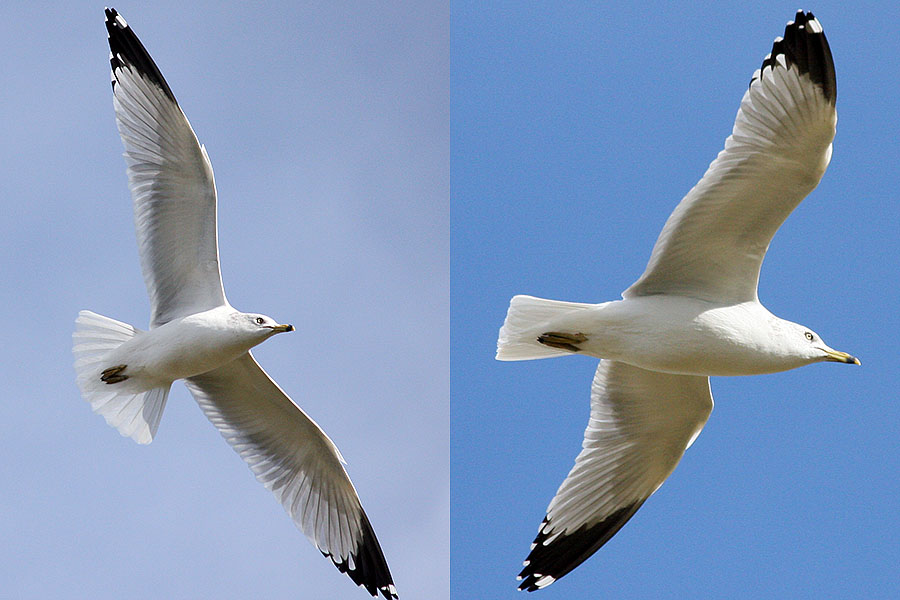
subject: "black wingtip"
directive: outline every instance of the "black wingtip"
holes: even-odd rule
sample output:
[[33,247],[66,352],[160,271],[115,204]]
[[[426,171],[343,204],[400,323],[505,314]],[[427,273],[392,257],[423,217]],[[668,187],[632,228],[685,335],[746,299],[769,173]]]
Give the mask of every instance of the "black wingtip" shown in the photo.
[[[765,58],[760,68],[761,73],[767,68],[777,68],[777,58],[782,55],[788,67],[795,66],[801,74],[807,74],[813,82],[821,88],[824,96],[833,106],[836,101],[837,91],[833,58],[823,28],[812,12],[798,10],[793,20],[787,23],[783,37],[775,40],[770,55]],[[751,79],[751,86],[756,78]]]
[[546,531],[547,517],[543,520],[532,549],[525,561],[525,566],[518,576],[521,581],[519,591],[536,591],[563,577],[587,559],[615,535],[640,507],[646,499],[643,499],[616,511],[597,523],[560,535],[547,544],[544,543],[554,534]]
[[361,514],[361,529],[362,535],[355,553],[352,554],[353,569],[349,566],[351,561],[338,559],[330,554],[323,552],[324,556],[330,558],[339,571],[348,575],[354,583],[366,589],[373,597],[377,597],[379,591],[386,600],[398,600],[398,595],[388,566],[382,550],[367,516],[363,510]]
[[112,85],[115,92],[117,70],[125,68],[132,69],[143,77],[151,81],[161,89],[168,98],[175,102],[175,97],[155,63],[143,45],[122,16],[113,8],[105,8],[105,21],[110,49],[110,63],[113,75]]

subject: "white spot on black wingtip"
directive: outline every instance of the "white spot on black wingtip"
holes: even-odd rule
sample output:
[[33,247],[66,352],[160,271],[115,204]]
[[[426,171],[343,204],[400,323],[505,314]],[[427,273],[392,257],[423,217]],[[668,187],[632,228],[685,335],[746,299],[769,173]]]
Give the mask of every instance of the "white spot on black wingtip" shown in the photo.
[[814,16],[807,23],[808,30],[813,33],[822,33],[824,32],[823,28],[819,22]]
[[360,518],[361,537],[357,542],[356,547],[347,558],[334,556],[321,548],[319,549],[323,556],[330,558],[339,571],[348,575],[354,583],[363,587],[375,598],[380,592],[385,599],[390,600],[399,598],[381,548],[373,529],[365,513],[361,511]]
[[793,67],[802,75],[807,75],[822,91],[825,97],[834,105],[836,98],[836,81],[833,60],[821,23],[812,14],[799,10],[796,14],[794,20],[788,22],[783,36],[776,37],[773,43],[772,52],[767,55],[760,68],[751,79],[750,86],[765,75],[767,66],[773,70],[779,67],[789,69]]
[[[104,10],[106,16],[105,23],[107,30],[111,56],[109,61],[115,78],[117,70],[127,68],[155,85],[171,100],[177,103],[172,92],[158,68],[141,42],[128,25],[124,18],[119,15],[115,9],[108,8]],[[116,88],[115,80],[113,84],[114,93]]]
[[116,65],[116,59],[110,51],[109,59],[111,66],[110,78],[112,87],[115,93],[116,77],[115,73]]
[[568,573],[583,562],[608,541],[629,520],[642,504],[644,499],[611,513],[598,522],[586,523],[574,530],[554,531],[546,516],[531,551],[526,558],[526,565],[519,574],[522,580],[519,590],[534,591],[550,584]]
[[128,28],[128,24],[124,18],[113,8],[106,7],[105,10],[106,21],[111,24],[121,29],[125,29]]

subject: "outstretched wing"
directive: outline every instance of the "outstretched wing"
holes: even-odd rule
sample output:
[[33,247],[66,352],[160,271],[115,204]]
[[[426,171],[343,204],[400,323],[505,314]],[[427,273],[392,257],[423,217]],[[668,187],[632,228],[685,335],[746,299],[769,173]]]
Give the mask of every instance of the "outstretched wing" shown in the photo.
[[591,414],[581,453],[551,502],[519,577],[521,590],[533,591],[547,586],[579,565],[610,539],[664,482],[707,421],[713,406],[708,377],[666,374],[642,369],[620,362],[602,360],[592,383]]
[[200,144],[165,80],[150,56],[124,19],[113,9],[106,9],[106,25],[108,32],[116,121],[124,146],[128,177],[133,199],[135,223],[143,274],[151,302],[151,327],[156,327],[178,317],[203,311],[226,304],[219,266],[216,230],[216,193],[212,168],[205,150]]
[[699,182],[682,200],[667,221],[655,245],[644,274],[622,294],[624,298],[658,293],[677,294],[718,302],[755,301],[760,268],[773,235],[790,213],[817,185],[830,161],[837,117],[835,112],[836,84],[833,61],[822,27],[812,14],[798,11],[794,21],[787,24],[783,38],[777,38],[770,53],[755,73],[741,103],[731,136]]
[[247,354],[208,373],[186,379],[186,384],[209,419],[254,472],[258,480],[274,493],[296,525],[339,570],[348,574],[357,585],[363,586],[375,597],[379,590],[385,598],[397,598],[390,572],[377,538],[343,465],[340,453],[328,436],[299,408],[261,368],[251,354]]

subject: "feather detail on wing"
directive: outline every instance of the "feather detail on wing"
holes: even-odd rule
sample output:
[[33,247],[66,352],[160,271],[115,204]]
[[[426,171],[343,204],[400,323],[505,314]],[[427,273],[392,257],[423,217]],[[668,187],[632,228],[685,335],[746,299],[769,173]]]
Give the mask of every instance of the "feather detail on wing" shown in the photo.
[[363,586],[374,596],[380,591],[385,598],[397,598],[389,569],[373,529],[362,507],[357,494],[342,464],[343,460],[337,448],[317,424],[300,409],[261,368],[251,354],[247,354],[208,373],[186,379],[186,384],[208,418],[253,471],[259,481],[275,494],[297,526],[340,571],[347,573],[356,584]]
[[124,145],[128,176],[134,204],[134,216],[142,268],[152,307],[151,329],[173,319],[226,304],[219,268],[216,228],[216,193],[212,168],[205,150],[199,143],[189,123],[155,63],[124,19],[114,9],[106,9],[106,24],[109,38],[114,104],[118,129]]
[[654,247],[645,273],[623,293],[623,298],[663,293],[683,295],[716,302],[739,302],[756,300],[760,267],[773,235],[796,206],[816,187],[830,161],[836,124],[836,88],[833,59],[821,26],[812,14],[800,11],[785,29],[784,38],[777,38],[742,99],[731,136],[700,182],[686,195],[668,219]]
[[659,488],[674,469],[709,417],[713,404],[707,377],[666,374],[642,369],[620,362],[602,360],[592,383],[591,414],[581,453],[551,502],[520,576],[520,589],[531,591],[545,587],[578,566],[611,538],[633,515],[648,497]]

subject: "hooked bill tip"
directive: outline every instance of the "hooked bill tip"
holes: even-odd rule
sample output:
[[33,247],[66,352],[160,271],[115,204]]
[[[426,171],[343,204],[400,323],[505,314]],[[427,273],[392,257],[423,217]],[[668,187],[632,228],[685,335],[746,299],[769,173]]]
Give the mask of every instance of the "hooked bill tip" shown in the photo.
[[859,359],[847,353],[828,349],[824,360],[832,362],[836,362],[848,364],[862,365]]

